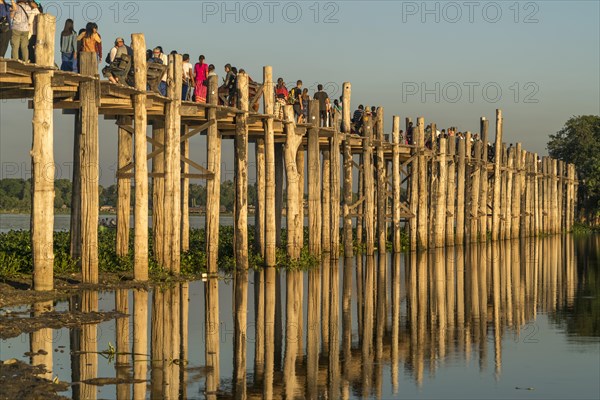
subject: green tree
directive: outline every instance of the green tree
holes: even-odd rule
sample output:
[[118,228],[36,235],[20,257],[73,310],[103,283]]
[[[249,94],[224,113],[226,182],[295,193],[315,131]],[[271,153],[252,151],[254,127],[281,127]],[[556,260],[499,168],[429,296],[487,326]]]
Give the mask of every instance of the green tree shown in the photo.
[[589,221],[600,214],[600,116],[586,115],[588,116],[575,116],[568,120],[563,128],[558,132],[550,137],[548,148],[550,156],[563,161],[574,164],[577,170],[579,182],[579,215]]

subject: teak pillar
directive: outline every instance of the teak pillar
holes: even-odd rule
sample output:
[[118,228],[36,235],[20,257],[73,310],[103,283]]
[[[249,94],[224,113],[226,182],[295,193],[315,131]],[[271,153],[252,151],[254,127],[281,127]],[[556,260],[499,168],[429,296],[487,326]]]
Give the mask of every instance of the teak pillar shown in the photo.
[[[98,228],[99,206],[99,161],[98,138],[98,100],[100,95],[95,79],[80,83],[80,102],[81,128],[80,145],[81,197],[80,201],[81,209],[81,266],[83,283],[98,284]],[[79,62],[81,74],[87,76],[96,78],[98,69],[96,53],[81,52]]]
[[365,235],[366,251],[366,256],[374,256],[375,234],[374,217],[375,213],[374,196],[373,149],[373,118],[365,116],[363,124],[364,133],[363,146],[363,165],[364,187],[364,213],[363,218]]
[[247,200],[248,196],[247,192],[248,188],[248,131],[247,114],[249,106],[248,91],[248,76],[244,73],[237,74],[237,91],[238,107],[239,111],[236,117],[235,150],[235,186],[236,194],[235,196],[234,237],[236,269],[244,271],[248,269],[248,207]]
[[330,198],[331,234],[331,259],[339,259],[340,239],[340,183],[340,133],[337,129],[337,123],[335,123],[333,135],[330,139]]
[[352,219],[350,215],[350,210],[353,199],[352,185],[353,187],[353,158],[351,148],[350,138],[351,130],[350,126],[351,122],[350,112],[351,102],[351,85],[348,81],[343,83],[342,108],[342,133],[344,133],[343,152],[344,174],[343,191],[344,195],[343,216],[344,250],[344,256],[347,258],[353,256],[353,236]]
[[384,108],[380,106],[377,110],[377,133],[376,131],[377,139],[376,155],[377,157],[377,230],[378,250],[379,254],[385,254],[386,251],[387,239],[387,174],[386,161],[384,155]]
[[134,53],[135,79],[135,87],[139,93],[133,95],[134,115],[135,169],[135,202],[134,219],[135,223],[134,242],[134,279],[140,281],[148,281],[148,178],[146,129],[147,131],[146,94],[147,77],[146,44],[144,34],[132,34],[132,45]]
[[[418,140],[417,144],[418,158],[418,184],[417,237],[417,248],[422,249],[426,249],[428,246],[428,199],[427,187],[428,165],[426,156],[424,139],[425,133],[424,118],[420,116],[417,120],[417,128],[416,126]],[[413,131],[413,136],[415,133],[413,129]]]
[[400,116],[393,116],[392,137],[393,146],[392,155],[392,177],[393,199],[393,206],[392,210],[393,216],[393,249],[394,253],[400,253],[402,249],[401,246],[401,178],[400,155]]
[[[131,194],[131,179],[128,177],[120,177],[117,173],[117,224],[116,253],[118,257],[124,257],[128,255],[129,249]],[[120,116],[117,120],[118,130],[118,170],[122,169],[133,161],[133,141],[132,132],[125,128],[127,126],[132,126],[132,121],[131,117]]]
[[265,129],[265,182],[266,186],[265,205],[265,266],[275,266],[276,262],[276,241],[275,200],[275,154],[274,131],[274,93],[272,71],[272,67],[266,65],[263,70],[263,90],[264,94],[263,99],[263,103],[264,113],[268,115],[267,119],[264,121]]
[[448,172],[446,214],[446,230],[445,228],[446,242],[446,246],[454,246],[455,222],[456,208],[455,204],[456,196],[456,162],[455,158],[456,150],[456,136],[451,136],[447,138],[447,152],[449,161],[448,168]]
[[255,144],[256,179],[256,192],[255,215],[255,245],[256,249],[263,259],[265,255],[265,145],[264,138],[257,138]]
[[208,119],[215,122],[209,126],[207,133],[207,169],[213,173],[212,179],[207,181],[206,220],[206,236],[207,266],[209,274],[216,274],[218,268],[217,261],[218,257],[219,235],[220,195],[221,171],[221,136],[216,121],[217,119],[217,112],[216,108],[218,101],[218,78],[216,75],[209,77],[208,94],[207,98],[208,104],[212,106],[208,110]]
[[[31,234],[33,258],[33,290],[49,291],[53,289],[53,263],[54,191],[53,123],[53,91],[51,83],[54,72],[49,69],[34,73],[33,124],[33,143],[31,152],[33,177],[33,191],[31,221]],[[38,36],[35,50],[37,63],[42,66],[53,67],[54,63],[54,42],[56,18],[48,14],[42,14],[38,17]]]
[[317,256],[321,255],[321,229],[322,225],[321,220],[321,173],[319,143],[319,102],[316,100],[309,100],[308,122],[311,126],[308,130],[308,145],[307,149],[308,157],[308,225],[309,229],[308,246],[310,254]]
[[165,127],[165,142],[164,169],[165,173],[164,188],[165,207],[164,212],[163,265],[167,267],[169,271],[176,273],[180,272],[181,230],[181,147],[180,141],[181,131],[181,119],[180,115],[182,86],[182,60],[181,55],[170,55],[169,59],[167,95],[170,101],[166,104]]
[[295,260],[299,259],[302,247],[302,231],[303,221],[301,218],[302,213],[300,211],[301,197],[304,188],[300,188],[300,179],[297,162],[296,163],[298,150],[302,142],[302,136],[296,132],[296,126],[293,111],[291,106],[284,106],[284,119],[286,138],[285,151],[285,160],[287,180],[287,212],[286,216],[288,237],[287,240],[287,253],[291,260]]
[[502,175],[501,171],[502,151],[502,126],[503,122],[502,117],[502,112],[499,108],[496,112],[496,136],[495,141],[494,176],[493,197],[492,218],[492,241],[495,241],[499,239],[500,227],[500,214],[501,206],[500,202],[501,198],[501,179]]

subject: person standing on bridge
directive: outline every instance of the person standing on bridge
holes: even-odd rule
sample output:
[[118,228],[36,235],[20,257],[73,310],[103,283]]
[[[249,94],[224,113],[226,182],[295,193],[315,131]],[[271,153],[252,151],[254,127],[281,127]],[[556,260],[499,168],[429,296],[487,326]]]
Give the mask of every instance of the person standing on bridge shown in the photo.
[[320,126],[328,126],[327,115],[326,104],[326,100],[330,98],[327,93],[323,89],[323,85],[319,83],[317,87],[318,91],[314,95],[314,99],[319,101],[320,124]]
[[[30,6],[28,0],[19,0],[16,2],[13,0],[12,7],[12,19],[13,17],[12,28],[11,45],[12,49],[11,54],[11,58],[15,59],[19,59],[25,62],[29,62],[30,58],[29,49],[29,39],[31,27],[29,16],[36,14]],[[39,10],[35,10],[39,13]]]
[[102,53],[101,43],[102,43],[101,37],[98,32],[98,26],[92,22],[87,22],[85,32],[81,33],[77,38],[78,41],[81,41],[81,52],[96,52],[99,61],[101,59]]
[[9,0],[0,0],[0,57],[4,58],[8,48],[12,35],[12,7]]
[[194,68],[190,61],[190,54],[183,54],[182,59],[183,63],[182,64],[183,73],[182,94],[182,101],[189,101],[191,97],[191,92],[192,92],[191,88],[195,86],[194,79],[194,74],[193,70]]
[[74,63],[77,57],[77,34],[74,28],[74,21],[71,19],[67,19],[65,22],[64,28],[61,34],[61,56],[62,60],[61,65],[61,71],[76,71]]
[[207,99],[207,94],[209,66],[205,62],[205,56],[200,54],[198,63],[196,63],[194,67],[195,85],[195,102],[202,103],[206,103]]

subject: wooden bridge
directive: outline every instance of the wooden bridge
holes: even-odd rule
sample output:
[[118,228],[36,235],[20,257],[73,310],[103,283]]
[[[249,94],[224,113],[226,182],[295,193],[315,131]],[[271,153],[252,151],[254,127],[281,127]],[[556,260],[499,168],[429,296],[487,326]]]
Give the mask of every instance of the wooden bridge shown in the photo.
[[[411,145],[400,144],[400,117],[394,115],[391,135],[384,132],[384,108],[378,107],[376,117],[365,117],[362,137],[350,132],[351,83],[343,83],[343,111],[334,115],[332,128],[320,127],[318,102],[310,100],[307,124],[295,124],[292,107],[285,105],[283,120],[274,115],[274,92],[272,67],[263,67],[263,82],[254,98],[249,97],[247,74],[237,75],[237,107],[218,106],[218,77],[209,77],[207,105],[182,101],[182,56],[169,55],[167,97],[147,91],[146,43],[143,34],[132,34],[135,88],[99,80],[96,53],[81,53],[79,74],[61,71],[55,67],[55,17],[43,13],[39,18],[35,65],[0,58],[0,99],[32,98],[29,105],[33,110],[33,187],[32,236],[35,290],[53,289],[53,240],[54,160],[53,109],[61,109],[75,118],[73,197],[71,221],[71,255],[81,262],[84,282],[98,283],[99,150],[98,115],[117,121],[118,149],[117,255],[126,256],[129,247],[131,183],[134,179],[134,278],[141,281],[148,280],[148,180],[152,177],[154,254],[159,264],[178,274],[181,253],[189,249],[189,179],[207,179],[206,244],[208,271],[217,272],[222,139],[235,140],[235,242],[236,266],[242,270],[248,267],[247,189],[248,185],[248,142],[255,142],[258,195],[255,224],[257,245],[267,266],[275,266],[275,250],[280,240],[285,169],[287,196],[287,254],[293,259],[299,257],[303,246],[304,188],[308,187],[309,250],[313,255],[352,256],[354,239],[363,245],[368,256],[385,249],[390,228],[395,252],[400,252],[402,222],[407,222],[411,249],[424,249],[478,241],[506,239],[569,231],[573,225],[577,182],[574,166],[523,150],[520,143],[507,149],[503,141],[502,112],[497,109],[493,163],[487,158],[489,120],[481,118],[480,140],[474,141],[468,131],[464,140],[451,137],[435,140],[431,149],[425,147],[425,119],[417,117]],[[191,137],[202,134],[207,135],[207,167],[195,162],[188,146]],[[263,113],[249,111],[262,94]],[[353,191],[355,171],[358,177],[358,193]],[[147,126],[152,125],[152,136],[147,136]],[[340,216],[344,220],[340,236]],[[152,158],[152,171],[147,169]]]

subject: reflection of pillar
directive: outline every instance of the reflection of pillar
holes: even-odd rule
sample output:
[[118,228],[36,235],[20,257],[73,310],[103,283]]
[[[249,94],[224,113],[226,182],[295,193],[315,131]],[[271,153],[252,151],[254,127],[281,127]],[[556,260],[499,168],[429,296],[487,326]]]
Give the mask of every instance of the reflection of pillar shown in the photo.
[[444,361],[446,352],[445,346],[446,342],[447,315],[446,304],[446,290],[445,286],[446,280],[444,249],[440,248],[436,248],[434,252],[434,264],[433,264],[435,284],[435,292],[438,326],[438,342],[439,358]]
[[265,318],[264,329],[264,346],[265,350],[264,365],[264,375],[263,396],[266,400],[273,398],[273,386],[275,339],[275,310],[276,272],[274,267],[265,267],[265,297],[264,301],[265,309],[264,320]]
[[[44,365],[46,370],[45,374],[41,374],[38,376],[52,381],[53,373],[53,330],[50,328],[43,328],[31,333],[30,336],[30,351],[32,355],[30,359],[31,366]],[[38,317],[42,314],[53,310],[53,301],[48,301],[50,302],[35,303],[33,307],[33,317]]]
[[189,333],[189,283],[185,282],[180,285],[180,326],[181,346],[180,359],[183,361],[179,364],[180,368],[180,376],[181,398],[187,398],[187,368],[184,366],[188,363],[189,357],[188,343]]
[[275,306],[274,321],[274,345],[275,343],[274,352],[275,368],[281,368],[282,353],[283,335],[282,302],[281,295],[282,297],[282,290],[281,285],[282,279],[280,270],[275,270],[275,283],[274,302]]
[[391,372],[392,390],[394,394],[398,393],[399,342],[400,320],[400,306],[401,302],[400,298],[401,284],[401,253],[394,253],[393,259],[392,292],[392,337]]
[[352,307],[351,303],[352,297],[352,282],[353,262],[353,258],[344,258],[343,289],[342,315],[343,331],[342,344],[343,354],[343,374],[346,379],[348,376],[352,355],[351,351],[352,337]]
[[417,301],[418,305],[417,312],[417,343],[415,366],[415,379],[418,386],[421,386],[423,382],[424,356],[424,348],[429,346],[426,342],[428,306],[427,279],[427,253],[416,253],[417,263]]
[[330,267],[330,283],[331,283],[329,295],[330,304],[329,309],[329,373],[328,377],[329,393],[329,398],[339,398],[339,353],[340,349],[339,336],[339,263],[337,259],[332,259]]
[[234,371],[235,393],[237,398],[246,398],[246,366],[247,318],[247,303],[248,275],[248,271],[236,271],[237,275],[235,281],[235,299],[234,334],[235,338],[234,357],[235,362],[234,367]]
[[501,372],[502,355],[501,351],[502,335],[501,314],[502,316],[500,296],[501,291],[500,272],[501,265],[499,258],[499,246],[498,242],[491,242],[490,246],[491,246],[492,253],[490,261],[492,269],[492,276],[493,288],[492,292],[493,302],[493,313],[494,335],[494,349],[495,371],[495,377],[498,382]]
[[383,363],[382,359],[383,355],[383,337],[385,333],[386,311],[385,302],[387,289],[385,279],[385,274],[387,267],[387,256],[384,252],[380,252],[378,256],[377,298],[376,301],[376,327],[375,350],[375,357],[374,380],[375,394],[377,398],[381,398],[382,388],[382,375]]
[[219,388],[220,376],[219,349],[219,307],[218,282],[218,278],[209,278],[205,284],[205,356],[206,364],[209,369],[206,378],[206,393],[210,396],[214,396]]
[[322,339],[322,351],[325,356],[329,353],[329,310],[330,300],[329,296],[330,290],[330,264],[328,260],[321,263],[322,291],[322,317],[321,321]]
[[[115,366],[117,378],[122,380],[128,382],[130,378],[129,369],[129,357],[130,349],[128,348],[129,342],[129,315],[115,320],[116,342],[116,351],[117,353]],[[118,313],[129,314],[128,297],[128,291],[125,289],[118,289],[115,293],[115,308]],[[122,400],[126,400],[130,399],[130,385],[126,383],[117,383],[117,399]]]
[[[80,329],[74,328],[69,330],[70,347],[71,353],[70,357],[71,365],[71,382],[79,382],[81,376],[79,368],[80,348]],[[81,300],[79,295],[74,295],[69,300],[69,311],[73,313],[79,311]],[[72,395],[73,399],[77,400],[81,398],[80,393],[80,385],[74,385],[72,388]]]
[[314,269],[308,272],[308,295],[307,318],[307,363],[306,368],[307,378],[306,382],[307,398],[312,399],[318,398],[318,378],[319,356],[320,310],[321,300],[320,302],[321,293],[320,282],[321,278],[319,269]]
[[[97,343],[97,324],[86,324],[81,327],[80,346],[81,356],[79,360],[80,378],[82,382],[86,380],[92,379],[97,377],[98,366]],[[84,291],[82,294],[81,311],[85,313],[94,312],[98,311],[98,292],[92,291]],[[96,399],[97,393],[97,386],[81,383],[80,388],[80,393],[81,399]]]
[[372,354],[373,316],[373,298],[371,294],[374,288],[374,276],[375,262],[373,256],[367,256],[365,268],[364,300],[362,340],[362,381],[363,397],[367,397],[370,395],[372,364]]
[[293,398],[296,385],[295,365],[296,361],[298,341],[298,331],[297,327],[298,315],[298,305],[296,301],[296,286],[297,282],[295,276],[300,272],[287,270],[286,275],[286,336],[284,371],[284,381],[286,398]]
[[165,379],[164,374],[167,372],[163,369],[166,356],[165,351],[165,340],[168,340],[165,334],[165,305],[166,299],[165,292],[160,288],[156,288],[153,295],[151,326],[151,399],[159,399],[165,397],[164,386]]
[[254,383],[258,384],[262,382],[264,371],[264,362],[265,342],[264,338],[265,324],[265,285],[264,281],[265,277],[265,273],[264,268],[254,272],[254,295],[255,317],[255,343],[254,366]]
[[464,284],[464,248],[460,246],[455,247],[456,257],[456,325],[458,328],[458,337],[456,341],[458,345],[459,351],[463,349],[465,333],[465,321]]
[[[448,343],[454,347],[456,343],[455,338],[455,265],[455,251],[454,247],[446,247],[446,292],[447,326],[447,337]],[[451,348],[449,352],[454,351]]]
[[133,295],[133,360],[134,380],[142,380],[133,385],[133,399],[138,400],[146,399],[146,385],[148,362],[148,292],[141,290],[134,290]]
[[480,350],[480,369],[483,370],[487,365],[487,351],[488,347],[487,338],[487,318],[488,320],[487,303],[488,295],[487,290],[488,286],[487,281],[487,257],[485,244],[481,245],[476,245],[479,263],[478,262],[479,274],[479,301],[480,317],[478,326],[480,331],[480,340],[479,344]]
[[[363,316],[364,293],[363,288],[364,277],[363,274],[363,258],[362,254],[358,254],[356,258],[356,281],[357,293],[356,297],[357,303],[357,312],[358,332],[362,332]],[[359,335],[359,342],[362,341],[362,335]]]

